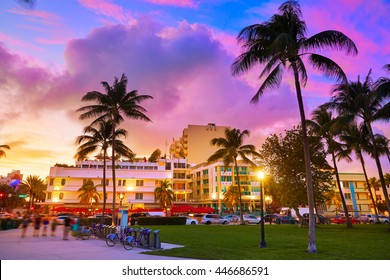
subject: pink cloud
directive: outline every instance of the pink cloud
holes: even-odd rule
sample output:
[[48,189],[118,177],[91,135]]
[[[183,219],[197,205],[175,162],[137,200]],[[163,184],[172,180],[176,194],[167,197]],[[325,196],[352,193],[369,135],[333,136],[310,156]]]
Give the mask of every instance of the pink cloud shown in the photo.
[[127,24],[133,21],[134,20],[129,11],[125,9],[121,6],[115,4],[110,0],[79,0],[80,3],[85,7],[94,11],[95,13],[106,16],[116,19],[119,23]]
[[192,0],[143,0],[154,4],[163,5],[174,6],[183,7],[196,8],[197,6],[197,4]]
[[58,15],[51,13],[43,11],[41,11],[33,9],[27,9],[16,8],[9,10],[9,12],[30,18],[30,20],[37,20],[41,23],[44,23],[45,25],[56,26],[60,25],[59,20],[60,22],[60,18]]

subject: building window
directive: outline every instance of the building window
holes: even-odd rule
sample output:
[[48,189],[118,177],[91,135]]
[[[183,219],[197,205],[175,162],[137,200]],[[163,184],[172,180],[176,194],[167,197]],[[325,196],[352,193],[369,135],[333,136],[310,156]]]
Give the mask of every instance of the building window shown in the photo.
[[48,200],[52,198],[52,192],[48,192],[47,194],[47,198]]
[[118,180],[118,186],[126,186],[126,180],[122,179],[124,180]]
[[64,186],[66,182],[66,179],[62,178],[64,179],[61,179],[61,185]]
[[381,201],[382,199],[381,195],[376,195],[376,201]]
[[49,185],[52,186],[54,185],[54,178],[50,178]]
[[61,192],[59,195],[59,199],[62,200],[64,196],[64,193]]
[[143,193],[135,193],[135,199],[138,200],[143,200]]
[[144,186],[144,180],[136,180],[136,186]]
[[352,198],[350,193],[346,193],[344,194],[345,198],[346,199],[351,199]]

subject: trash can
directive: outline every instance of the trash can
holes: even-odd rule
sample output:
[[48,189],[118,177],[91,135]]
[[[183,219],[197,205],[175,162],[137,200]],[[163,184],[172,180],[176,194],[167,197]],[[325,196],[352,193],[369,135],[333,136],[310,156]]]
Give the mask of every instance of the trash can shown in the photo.
[[7,221],[6,220],[2,220],[1,223],[1,230],[7,230]]
[[154,243],[153,248],[156,249],[161,249],[160,231],[158,230],[154,230],[153,235]]

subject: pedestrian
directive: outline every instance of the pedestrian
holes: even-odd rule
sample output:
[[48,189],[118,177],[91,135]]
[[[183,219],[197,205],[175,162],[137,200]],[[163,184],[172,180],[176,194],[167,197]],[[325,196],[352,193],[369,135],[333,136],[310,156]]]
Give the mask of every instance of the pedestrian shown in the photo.
[[34,228],[33,237],[37,237],[39,236],[39,232],[41,224],[41,219],[40,215],[38,215],[35,217],[34,224]]
[[23,238],[25,237],[28,225],[30,223],[30,219],[29,215],[25,214],[23,218],[22,225],[22,233],[21,237]]
[[47,228],[50,222],[49,221],[47,217],[46,216],[43,220],[43,231],[42,235],[43,237],[47,237]]
[[68,240],[69,232],[71,228],[72,219],[68,216],[67,215],[64,221],[64,229],[63,240]]
[[58,223],[56,217],[52,217],[51,224],[51,236],[54,237],[55,237],[56,228]]

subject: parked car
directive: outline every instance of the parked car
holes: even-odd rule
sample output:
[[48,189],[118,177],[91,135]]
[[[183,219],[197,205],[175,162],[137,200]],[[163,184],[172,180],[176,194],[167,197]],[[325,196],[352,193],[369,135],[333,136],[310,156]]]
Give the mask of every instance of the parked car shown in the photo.
[[228,220],[221,216],[217,214],[207,214],[205,215],[204,215],[201,221],[202,224],[228,224],[229,222]]
[[247,224],[259,224],[261,220],[260,218],[254,215],[243,215],[244,222]]
[[[331,222],[337,224],[345,224],[346,222],[346,217],[344,216],[336,216],[332,218],[331,217]],[[360,219],[358,218],[350,217],[351,223],[354,224],[358,224],[360,223]]]
[[[323,224],[330,224],[331,222],[330,218],[324,216],[320,214],[314,214],[316,219],[316,223]],[[303,218],[308,224],[309,220],[309,213],[306,213],[302,215]],[[317,218],[318,216],[318,220]]]
[[[376,223],[376,215],[374,214],[364,214],[359,217],[360,222],[363,223],[368,223],[372,224]],[[381,222],[380,220],[379,218],[379,222]]]
[[224,218],[228,220],[230,224],[231,223],[236,223],[240,221],[240,217],[237,215],[230,214],[230,215],[225,216]]
[[285,224],[294,224],[298,222],[296,219],[290,216],[284,215],[279,215],[276,219],[276,223]]
[[15,216],[16,215],[6,212],[0,212],[0,219],[14,218]]
[[382,215],[378,215],[379,217],[380,222],[384,224],[388,224],[389,222],[389,217]]
[[138,218],[143,217],[150,217],[150,214],[148,213],[140,212],[138,213],[133,213],[130,215],[129,216],[129,223],[132,225],[136,225],[138,221]]
[[184,216],[186,219],[186,225],[195,225],[199,223],[197,219],[186,216]]
[[264,217],[264,222],[267,222],[276,223],[276,218],[278,218],[278,215],[276,214],[266,214]]

